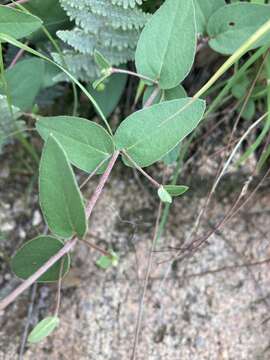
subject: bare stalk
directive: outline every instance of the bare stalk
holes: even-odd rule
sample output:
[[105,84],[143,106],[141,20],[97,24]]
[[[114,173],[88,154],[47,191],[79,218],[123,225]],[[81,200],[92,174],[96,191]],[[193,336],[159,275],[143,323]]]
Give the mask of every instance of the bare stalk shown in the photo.
[[156,244],[159,236],[158,232],[161,214],[162,212],[162,202],[159,203],[158,213],[156,221],[154,235],[150,252],[148,259],[147,269],[144,281],[143,289],[138,312],[136,324],[135,335],[132,352],[131,359],[131,360],[135,360],[136,358],[137,349],[138,345],[140,332],[141,330],[141,326],[143,315],[144,303],[148,284],[151,272],[153,261],[153,256],[155,249]]

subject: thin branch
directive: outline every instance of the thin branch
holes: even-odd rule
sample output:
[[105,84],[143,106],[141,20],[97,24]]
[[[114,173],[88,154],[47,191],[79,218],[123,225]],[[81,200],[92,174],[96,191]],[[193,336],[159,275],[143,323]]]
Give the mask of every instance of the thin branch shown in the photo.
[[83,182],[80,186],[80,189],[82,189],[90,180],[97,172],[101,167],[109,158],[110,157],[106,158],[100,162],[97,166],[92,172]]
[[157,85],[158,83],[158,81],[143,75],[138,73],[123,69],[115,68],[111,68],[111,72],[112,74],[116,73],[120,73],[129,75],[140,78],[140,79],[145,80]]
[[96,245],[97,244],[94,244],[86,240],[81,240],[82,242],[88,246],[88,247],[97,251],[103,255],[110,257],[111,255],[110,253]]
[[161,184],[160,184],[147,173],[134,161],[126,151],[122,150],[123,155],[126,156],[129,161],[134,165],[136,169],[144,175],[156,188],[160,188]]
[[[23,55],[25,51],[24,49],[20,49],[15,56],[9,66],[8,69],[10,69],[15,66],[18,61]],[[26,42],[25,45],[28,45],[28,42]]]
[[55,311],[54,315],[57,316],[58,316],[60,307],[61,297],[62,278],[62,276],[64,263],[64,259],[62,257],[60,266],[59,277],[57,286],[57,290],[56,303]]
[[144,303],[148,284],[152,267],[154,250],[159,236],[158,235],[159,226],[162,210],[162,202],[160,202],[159,205],[157,217],[155,227],[154,235],[150,252],[148,259],[147,269],[146,274],[144,281],[143,289],[138,312],[136,324],[135,335],[132,352],[131,359],[131,360],[135,360],[136,358],[137,347],[138,345],[141,326],[143,314]]
[[160,90],[161,89],[157,86],[153,91],[152,93],[147,100],[144,105],[144,108],[146,108],[152,105],[158,94]]
[[[66,242],[62,249],[53,256],[40,268],[32,275],[20,285],[5,298],[0,302],[0,310],[3,310],[10,304],[22,293],[29,287],[50,268],[59,260],[73,249],[79,239],[77,237],[73,237],[73,238]],[[110,161],[106,170],[102,176],[98,185],[89,202],[86,211],[88,220],[98,199],[102,192],[104,186],[119,155],[119,151],[116,151],[113,155]]]
[[37,283],[34,283],[31,290],[31,296],[28,308],[27,318],[26,321],[22,337],[21,342],[19,353],[19,360],[23,360],[25,348],[26,343],[29,329],[30,324],[34,306],[35,298],[37,290]]

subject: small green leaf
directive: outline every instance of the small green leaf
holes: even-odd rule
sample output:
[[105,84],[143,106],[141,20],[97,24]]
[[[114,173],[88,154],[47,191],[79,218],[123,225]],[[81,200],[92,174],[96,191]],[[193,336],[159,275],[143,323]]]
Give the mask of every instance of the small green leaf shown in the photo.
[[13,37],[13,38],[18,39],[25,37],[29,35],[38,29],[42,26],[42,21],[37,17],[33,15],[28,14],[22,11],[15,9],[2,5],[0,5],[0,32]]
[[[27,242],[19,249],[11,260],[11,268],[14,273],[20,278],[25,280],[33,274],[45,263],[63,247],[63,243],[60,240],[50,236],[40,236]],[[56,263],[40,277],[37,281],[39,283],[49,282],[53,282],[58,281],[60,273],[62,259]],[[62,272],[62,278],[68,272],[70,265],[70,259],[69,255],[65,255],[63,267]]]
[[179,85],[174,88],[170,89],[164,91],[164,100],[167,101],[183,98],[187,97],[187,94],[183,86],[181,85]]
[[[236,3],[223,6],[210,17],[207,28],[207,32],[210,37],[209,45],[216,51],[225,55],[229,55],[235,52],[249,37],[255,33],[255,31],[267,21],[269,20],[270,14],[270,5],[266,5],[254,4],[246,2],[238,2]],[[267,34],[251,48],[253,49],[266,44],[270,41],[270,34]]]
[[94,58],[96,63],[101,71],[105,69],[105,70],[110,69],[112,67],[109,61],[97,50],[95,50],[94,53]]
[[181,185],[163,185],[164,189],[172,196],[174,197],[183,195],[187,190],[188,192],[189,187]]
[[120,150],[125,150],[138,166],[143,167],[149,166],[159,160],[169,152],[197,127],[205,111],[205,102],[202,100],[196,100],[189,98],[169,101],[160,103],[136,112],[131,115],[120,124],[115,134],[115,141],[116,147]]
[[51,135],[47,140],[44,147],[40,163],[39,187],[41,208],[49,228],[55,234],[64,238],[68,238],[76,234],[79,238],[83,238],[87,230],[87,221],[82,197],[79,189],[72,169],[68,161],[67,156],[59,142]]
[[48,139],[51,134],[57,139],[64,149],[70,162],[77,167],[85,171],[90,173],[104,160],[109,158],[114,151],[114,145],[111,137],[103,127],[91,121],[82,118],[65,116],[59,116],[57,117],[47,117],[39,118],[36,124],[37,130],[45,141]]
[[[24,111],[31,109],[34,103],[34,101],[42,85],[44,77],[45,70],[45,66],[44,61],[40,59],[36,59],[32,58],[18,62],[15,66],[5,72],[5,76],[7,83],[12,103],[17,107]],[[0,93],[4,95],[4,88],[0,85]]]
[[142,74],[151,78],[159,81],[159,86],[163,89],[168,89],[173,88],[179,84],[188,74],[192,66],[194,59],[196,47],[196,35],[195,12],[193,1],[167,0],[155,13],[150,19],[143,30],[139,39],[135,55],[136,66],[138,73]]
[[158,190],[158,195],[161,201],[165,203],[172,203],[172,198],[168,191],[166,190],[164,186],[160,186],[160,188]]
[[197,32],[201,34],[205,34],[208,20],[213,13],[221,7],[225,5],[225,0],[194,0],[196,18],[197,30]]
[[101,268],[105,270],[112,266],[116,267],[118,265],[119,259],[118,255],[113,251],[111,249],[110,254],[110,256],[102,256],[96,261],[96,265]]
[[41,341],[52,333],[55,329],[55,328],[59,326],[60,320],[59,318],[55,316],[50,316],[52,317],[47,317],[38,323],[30,333],[27,340],[31,343],[37,343]]

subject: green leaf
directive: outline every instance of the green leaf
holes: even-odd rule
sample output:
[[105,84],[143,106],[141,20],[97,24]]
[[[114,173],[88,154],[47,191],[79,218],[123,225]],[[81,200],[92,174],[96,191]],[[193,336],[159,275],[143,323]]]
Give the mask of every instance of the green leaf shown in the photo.
[[187,94],[183,86],[181,85],[179,85],[174,88],[170,89],[164,91],[164,100],[167,101],[183,98],[187,97]]
[[188,192],[189,187],[181,185],[163,185],[164,189],[172,196],[174,197],[183,195],[187,190]]
[[161,201],[165,203],[172,203],[172,198],[168,191],[162,186],[160,186],[160,188],[158,190],[158,195]]
[[207,23],[211,15],[218,9],[226,4],[224,0],[194,0],[195,12],[196,16],[197,32],[201,34],[205,34],[206,30]]
[[64,238],[68,238],[76,234],[79,238],[83,238],[87,230],[87,221],[82,197],[73,172],[68,160],[67,156],[59,142],[51,135],[48,138],[44,147],[40,163],[39,185],[40,201],[41,208],[47,223],[51,231],[55,234]]
[[101,109],[105,116],[105,117],[109,117],[116,107],[122,95],[126,85],[127,77],[125,74],[115,74],[111,76],[105,84],[105,88],[104,91],[95,91],[90,85],[88,88],[89,93],[90,93],[99,105]]
[[[60,240],[50,236],[40,236],[27,242],[17,251],[15,255],[11,260],[11,268],[14,273],[20,278],[25,280],[33,274],[45,263],[54,255],[64,246]],[[48,270],[37,280],[38,283],[51,282],[58,281],[60,273],[62,259],[57,262]],[[70,265],[70,256],[66,254],[63,260],[64,262],[62,272],[62,278],[68,272]]]
[[56,138],[64,149],[70,162],[77,167],[85,171],[90,173],[104,160],[109,158],[114,151],[114,145],[111,137],[103,127],[91,121],[82,118],[65,116],[59,116],[57,117],[49,117],[39,118],[36,124],[37,130],[45,141],[48,139],[51,133]]
[[[230,55],[235,51],[261,26],[267,21],[269,20],[270,14],[270,5],[265,5],[255,4],[244,2],[227,5],[219,9],[210,17],[207,28],[207,32],[210,37],[209,45],[216,51],[223,54]],[[251,48],[253,49],[263,45],[270,41],[270,34],[267,34]]]
[[101,268],[105,270],[112,266],[116,267],[118,265],[119,259],[118,255],[113,251],[111,249],[110,254],[110,256],[102,256],[96,261],[96,265]]
[[20,111],[21,110],[16,107],[12,106],[12,110],[13,114],[10,113],[10,109],[9,109],[7,97],[5,96],[0,95],[0,153],[1,155],[2,147],[11,140],[12,140],[12,134],[14,134],[14,136],[17,131],[21,131],[25,128],[25,124],[24,121],[18,119],[21,115]]
[[42,26],[42,21],[37,17],[23,12],[19,10],[15,9],[2,5],[0,5],[0,32],[13,37],[13,38],[18,39],[25,37],[29,35],[38,29]]
[[59,326],[60,320],[59,318],[55,316],[50,316],[52,317],[47,317],[38,323],[30,333],[27,340],[31,343],[37,343],[41,341],[52,333],[55,329],[55,328]]
[[250,82],[246,74],[244,76],[240,78],[237,82],[234,83],[231,89],[232,94],[235,98],[240,99],[242,99],[247,93],[248,89],[250,85]]
[[[155,98],[152,104],[153,105],[163,101],[167,101],[187,97],[186,91],[182,85],[179,85],[174,88],[166,90],[160,90],[156,97]],[[143,105],[144,105],[155,90],[155,86],[148,86],[145,91],[143,97]]]
[[131,115],[120,124],[115,134],[115,144],[119,150],[125,150],[132,159],[141,167],[145,167],[150,165],[159,160],[176,146],[181,141],[196,128],[203,116],[205,109],[205,102],[202,100],[195,100],[191,98],[175,100],[160,103],[136,112]]
[[162,160],[166,165],[171,165],[175,163],[178,159],[180,154],[180,150],[181,144],[177,144],[174,148],[163,157]]
[[195,13],[193,1],[167,0],[156,12],[150,19],[143,30],[139,39],[135,55],[136,67],[138,72],[153,79],[158,80],[159,84],[162,89],[168,89],[173,88],[179,84],[188,74],[192,66],[194,59],[196,47],[196,34]]
[[[34,103],[34,101],[40,89],[43,82],[45,69],[45,65],[43,60],[39,59],[29,59],[18,62],[14,67],[5,71],[5,75],[12,103],[14,105],[24,111],[31,109]],[[4,94],[4,89],[1,83],[0,92],[2,94]]]
[[95,50],[94,53],[94,58],[96,63],[101,71],[111,69],[112,66],[108,60],[97,50]]
[[[67,14],[61,6],[59,1],[51,0],[32,0],[27,3],[23,5],[30,13],[38,17],[43,21],[44,25],[53,37],[55,35],[56,31],[66,29],[70,27],[70,22]],[[35,42],[40,41],[47,39],[45,35],[42,30],[36,32],[31,36],[31,40]]]
[[[248,121],[252,120],[256,112],[256,108],[255,103],[253,99],[249,99],[246,105],[244,110],[243,110],[241,115],[243,119],[244,119]],[[236,110],[239,114],[242,109],[243,103],[242,101],[241,103]]]

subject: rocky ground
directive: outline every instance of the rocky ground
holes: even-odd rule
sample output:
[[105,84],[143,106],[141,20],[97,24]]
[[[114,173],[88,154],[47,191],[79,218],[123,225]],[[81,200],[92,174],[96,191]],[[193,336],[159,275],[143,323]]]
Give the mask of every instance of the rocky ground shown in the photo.
[[[269,179],[252,200],[224,229],[211,237],[207,244],[190,257],[174,262],[172,266],[168,260],[176,250],[156,252],[146,295],[142,328],[137,354],[137,360],[218,360],[266,360],[270,358],[270,297],[269,262],[257,264],[270,256],[269,246],[270,212]],[[112,360],[129,359],[131,355],[137,314],[153,231],[157,205],[154,195],[141,189],[141,184],[132,177],[132,172],[125,175],[118,168],[101,198],[90,222],[89,240],[102,246],[114,248],[120,254],[120,265],[104,272],[94,265],[98,255],[81,243],[73,254],[73,269],[64,280],[60,315],[61,325],[54,335],[38,345],[26,347],[23,360],[59,360],[63,359],[98,360]],[[1,259],[0,296],[5,296],[18,282],[8,270],[7,260],[17,246],[28,238],[35,236],[42,227],[41,218],[36,201],[28,203],[24,183],[8,191],[8,167],[1,170],[1,189],[0,218],[2,238],[0,243]],[[193,223],[204,200],[211,180],[204,164],[198,170],[195,177],[190,177],[187,181],[193,191],[174,202],[167,229],[158,246],[161,250],[180,246],[189,235]],[[0,320],[0,360],[12,360],[17,358],[31,295],[29,290],[8,308]],[[221,192],[212,203],[199,231],[199,235],[205,234],[219,222],[238,196],[242,182],[238,174],[231,174],[221,185],[221,189],[228,189],[225,195]],[[55,305],[55,285],[38,287],[34,302],[30,325],[53,312]],[[85,193],[88,198],[94,186],[92,182]]]

